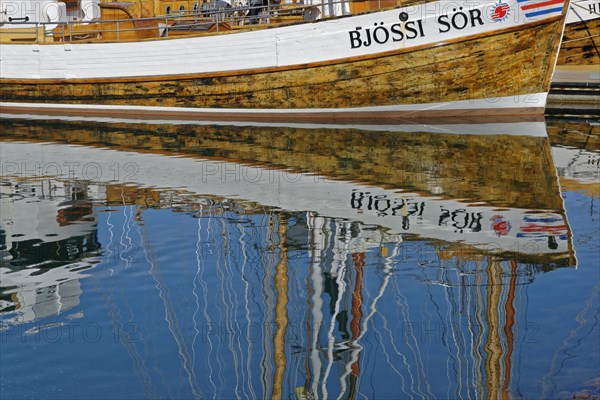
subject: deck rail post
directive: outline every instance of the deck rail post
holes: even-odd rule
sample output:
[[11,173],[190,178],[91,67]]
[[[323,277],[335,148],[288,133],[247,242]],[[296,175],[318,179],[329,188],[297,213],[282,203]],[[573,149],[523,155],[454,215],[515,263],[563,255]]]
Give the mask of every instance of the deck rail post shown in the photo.
[[271,0],[268,0],[267,3],[267,24],[270,28],[271,24]]

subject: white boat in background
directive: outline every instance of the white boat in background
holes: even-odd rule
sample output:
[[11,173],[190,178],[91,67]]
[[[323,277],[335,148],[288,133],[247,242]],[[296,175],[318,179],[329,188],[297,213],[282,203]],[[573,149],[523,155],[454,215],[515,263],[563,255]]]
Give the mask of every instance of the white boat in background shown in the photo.
[[600,83],[600,2],[596,0],[573,0],[570,4],[565,23],[565,30],[555,72],[552,78],[554,85],[580,84],[579,89],[595,85],[597,90]]
[[584,116],[588,118],[600,118],[600,2],[596,0],[576,0],[571,2],[565,23],[565,28],[557,63],[552,79],[551,91],[549,95],[547,113],[553,115]]

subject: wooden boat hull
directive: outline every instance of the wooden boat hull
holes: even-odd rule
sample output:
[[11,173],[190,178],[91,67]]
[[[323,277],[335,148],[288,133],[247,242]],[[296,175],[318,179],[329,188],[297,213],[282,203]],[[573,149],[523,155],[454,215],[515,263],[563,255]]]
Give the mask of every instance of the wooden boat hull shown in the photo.
[[[34,79],[26,78],[5,60],[1,88],[3,102],[171,107],[196,109],[198,119],[218,113],[220,118],[273,117],[284,114],[304,115],[312,119],[344,113],[344,118],[382,113],[398,117],[469,114],[476,115],[530,114],[543,112],[562,32],[564,13],[526,23],[517,19],[504,23],[496,21],[488,22],[487,11],[477,10],[478,14],[461,14],[473,17],[465,30],[472,33],[453,32],[447,39],[439,33],[446,28],[446,20],[424,18],[418,20],[424,37],[438,29],[437,37],[432,33],[433,39],[418,38],[413,46],[407,41],[395,47],[392,42],[395,24],[378,36],[383,43],[380,50],[365,49],[364,43],[376,40],[364,34],[359,41],[355,38],[360,27],[342,32],[340,43],[347,47],[355,47],[357,55],[350,51],[340,52],[345,57],[325,59],[326,44],[320,52],[301,57],[289,50],[275,50],[276,63],[257,61],[258,68],[239,68],[231,66],[213,71],[200,71],[211,67],[199,65],[198,72],[156,75],[146,70],[129,74],[123,67],[112,76],[101,69],[79,69],[68,64],[68,53],[58,71],[43,71]],[[380,12],[338,20],[355,20],[364,26],[379,19],[390,18],[390,12]],[[52,54],[63,57],[63,50],[55,50],[56,45],[40,46],[38,68],[43,62],[43,53],[49,46]],[[9,58],[14,54],[22,58],[21,49],[9,44]],[[4,103],[2,107],[7,113],[21,106]],[[150,42],[139,42],[134,44],[120,43],[114,46],[139,46]],[[74,51],[77,46],[95,46],[72,44],[64,53]],[[308,41],[297,46],[301,50],[311,47]],[[311,24],[315,29],[328,21]],[[197,40],[198,49],[202,49],[201,37]],[[402,9],[390,11],[396,17]],[[462,26],[462,18],[456,18],[458,26]],[[240,61],[238,66],[247,65]]]

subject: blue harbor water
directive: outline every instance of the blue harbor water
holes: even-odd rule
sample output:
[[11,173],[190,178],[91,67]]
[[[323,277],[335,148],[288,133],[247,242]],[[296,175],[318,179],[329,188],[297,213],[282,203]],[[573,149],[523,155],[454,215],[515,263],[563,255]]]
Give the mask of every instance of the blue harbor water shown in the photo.
[[582,121],[492,121],[478,124],[461,122],[422,124],[341,126],[193,123],[10,117],[1,118],[0,325],[0,399],[326,399],[461,399],[504,398],[547,399],[598,398],[600,394],[600,333],[598,325],[600,275],[600,125]]

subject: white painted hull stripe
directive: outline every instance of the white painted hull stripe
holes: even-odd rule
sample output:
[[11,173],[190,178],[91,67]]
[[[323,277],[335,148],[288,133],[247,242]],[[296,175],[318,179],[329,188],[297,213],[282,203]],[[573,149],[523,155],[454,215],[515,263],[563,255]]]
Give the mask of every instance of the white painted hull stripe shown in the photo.
[[[559,1],[546,15],[527,15],[520,10],[518,0],[507,0],[501,5],[492,0],[481,2],[441,0],[407,7],[351,16],[335,19],[253,31],[210,36],[134,42],[53,44],[1,44],[0,77],[7,79],[73,79],[130,77],[193,74],[303,65],[355,57],[376,55],[391,51],[429,46],[483,34],[492,34],[512,28],[527,29],[526,24],[562,15],[563,2]],[[494,12],[499,6],[503,11]],[[402,22],[405,15],[408,21]]]
[[111,124],[123,123],[127,124],[178,125],[207,126],[247,126],[271,128],[293,128],[318,130],[319,129],[353,129],[376,132],[387,132],[410,133],[420,132],[446,134],[473,135],[498,135],[521,136],[543,137],[547,136],[545,123],[541,121],[534,121],[495,123],[458,123],[424,124],[420,123],[406,124],[392,124],[378,125],[364,124],[288,123],[240,121],[209,121],[187,120],[159,120],[74,116],[53,116],[22,114],[14,114],[0,113],[0,118],[10,119],[47,120],[69,121]]
[[417,104],[346,108],[260,109],[202,108],[145,106],[129,105],[103,105],[69,104],[20,103],[10,102],[0,102],[0,113],[4,107],[23,108],[27,107],[36,109],[40,112],[56,110],[90,110],[142,112],[193,113],[200,117],[205,113],[228,115],[242,114],[269,115],[277,114],[281,115],[326,114],[334,113],[339,114],[351,114],[359,112],[385,112],[420,111],[471,110],[500,109],[544,108],[548,93],[536,93],[487,99],[479,99],[448,102]]

